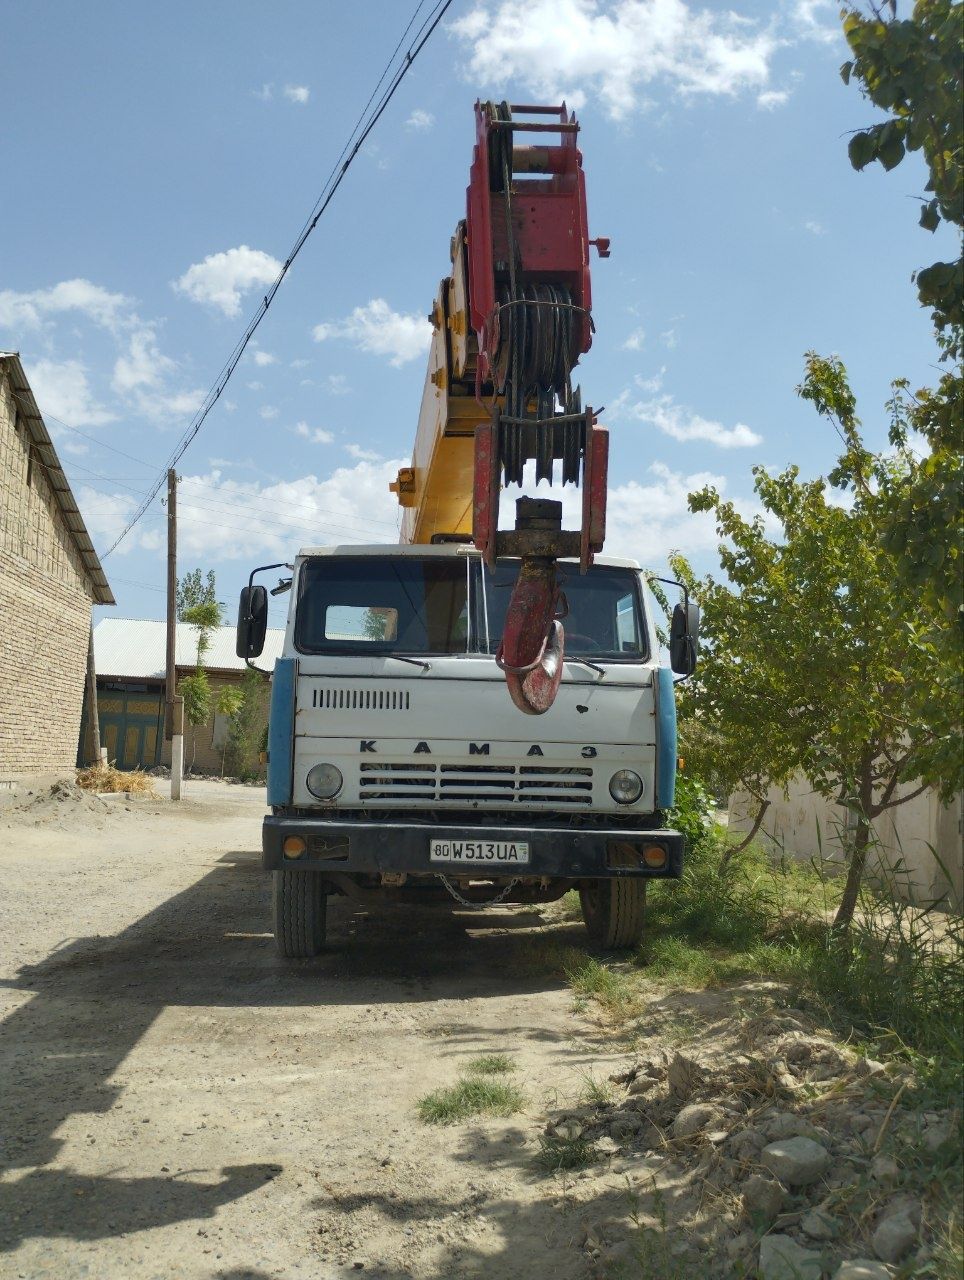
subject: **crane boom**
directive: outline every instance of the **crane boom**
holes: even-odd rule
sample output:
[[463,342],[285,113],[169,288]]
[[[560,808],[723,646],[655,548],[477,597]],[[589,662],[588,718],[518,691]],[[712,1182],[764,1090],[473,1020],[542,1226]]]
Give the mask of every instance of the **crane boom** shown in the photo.
[[[402,543],[471,540],[491,565],[499,554],[522,558],[497,657],[514,704],[529,714],[542,714],[552,705],[562,674],[565,602],[556,568],[560,558],[577,558],[584,573],[604,543],[608,436],[571,382],[572,371],[592,341],[589,244],[608,257],[609,240],[589,240],[582,156],[577,146],[578,122],[564,107],[476,103],[476,142],[467,192],[466,219],[459,223],[451,242],[451,274],[441,281],[430,318],[434,329],[411,466],[402,469],[392,487],[403,510]],[[534,480],[583,485],[582,520],[578,530],[562,530],[562,503],[523,497],[517,501],[515,529],[499,530],[499,502],[502,485],[522,485],[528,463],[534,463]],[[515,145],[521,134],[537,136],[538,145]]]

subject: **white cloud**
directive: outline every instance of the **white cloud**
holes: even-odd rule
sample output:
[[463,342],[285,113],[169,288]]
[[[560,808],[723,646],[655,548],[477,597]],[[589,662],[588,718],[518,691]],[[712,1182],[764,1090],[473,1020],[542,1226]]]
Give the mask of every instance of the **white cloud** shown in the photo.
[[435,122],[435,117],[429,112],[420,108],[415,108],[411,113],[405,123],[407,128],[417,131],[427,131],[431,129]]
[[265,83],[259,89],[252,91],[254,97],[263,102],[267,102],[273,100],[273,85]]
[[126,350],[115,361],[111,385],[116,392],[122,395],[140,390],[159,387],[165,378],[176,370],[176,363],[160,351],[153,328],[146,325],[131,333]]
[[74,278],[44,289],[22,292],[0,289],[0,325],[19,331],[42,328],[45,320],[54,315],[67,312],[78,312],[101,327],[116,331],[124,322],[131,323],[128,315],[133,300],[120,293],[113,293],[83,278]]
[[309,366],[312,361],[302,358],[301,358],[290,361],[289,367],[296,370],[299,370]]
[[351,393],[351,389],[347,382],[346,376],[341,374],[333,374],[328,376],[327,382],[329,394],[336,396],[342,396]]
[[263,420],[268,421],[276,419],[279,415],[279,411],[276,407],[267,405],[261,407],[259,411],[259,415]]
[[629,335],[622,345],[622,350],[634,351],[638,351],[642,350],[645,343],[645,331],[641,328],[637,328]]
[[375,451],[365,449],[353,443],[344,446],[349,455],[359,461],[378,461],[382,455]]
[[255,350],[253,357],[255,365],[261,367],[266,367],[277,363],[277,357],[270,353],[260,350]]
[[248,389],[254,391],[259,391],[264,389],[264,385],[261,381],[253,380],[245,384]]
[[299,421],[293,429],[296,434],[314,444],[330,444],[334,442],[334,437],[333,433],[321,428],[311,428],[305,421]]
[[677,332],[674,327],[660,333],[660,339],[664,346],[671,350],[677,348],[679,340]]
[[805,222],[804,226],[807,231],[816,236],[821,236],[826,234],[826,230],[821,223],[815,220],[809,220]]
[[398,511],[397,499],[387,487],[407,460],[395,459],[376,462],[363,461],[352,467],[337,468],[324,480],[313,475],[266,483],[225,478],[217,469],[205,475],[184,476],[178,490],[179,545],[186,555],[203,555],[209,560],[226,559],[250,560],[253,554],[264,552],[277,559],[288,559],[300,546],[346,543],[397,543]]
[[[141,414],[160,424],[173,420],[193,417],[200,407],[205,398],[206,392],[199,388],[173,392],[155,390],[138,392],[135,399],[136,407]],[[230,411],[228,404],[223,406]]]
[[596,95],[611,118],[619,119],[651,104],[643,91],[664,84],[681,95],[734,95],[746,90],[764,91],[769,81],[771,59],[780,42],[773,29],[762,29],[728,9],[699,8],[679,0],[532,0],[521,6],[514,0],[501,0],[497,3],[478,3],[464,16],[451,24],[450,31],[470,48],[466,76],[476,83],[499,87],[516,81],[548,101],[564,96],[575,105],[575,93]]
[[341,321],[318,324],[313,330],[314,341],[321,342],[333,338],[348,340],[363,351],[388,357],[391,365],[398,367],[423,355],[427,349],[431,338],[431,323],[421,314],[401,314],[393,311],[383,298],[375,298],[365,305],[354,308],[350,315]]
[[641,401],[631,404],[624,401],[619,407],[621,415],[631,417],[654,426],[665,434],[681,442],[704,441],[725,449],[752,447],[761,443],[763,438],[741,422],[730,428],[719,422],[706,419],[690,410],[675,404],[671,395],[663,395],[648,401]]
[[838,16],[841,6],[834,0],[794,0],[791,10],[791,19],[798,34],[804,38],[827,44],[843,41],[842,29]]
[[48,413],[74,427],[97,426],[114,421],[117,415],[95,400],[88,382],[86,365],[76,359],[59,362],[47,358],[26,363],[26,371],[34,394],[42,413]]
[[756,97],[757,104],[762,110],[772,111],[779,107],[784,105],[789,101],[790,95],[789,91],[783,90],[769,90],[761,93]]
[[293,103],[304,105],[308,103],[310,95],[310,89],[306,86],[289,84],[284,86],[283,93],[286,99]]
[[191,265],[181,277],[172,283],[173,289],[202,304],[216,308],[230,318],[238,317],[241,310],[241,296],[252,288],[272,283],[281,270],[282,264],[270,255],[260,250],[241,245],[226,251],[209,255],[202,262]]

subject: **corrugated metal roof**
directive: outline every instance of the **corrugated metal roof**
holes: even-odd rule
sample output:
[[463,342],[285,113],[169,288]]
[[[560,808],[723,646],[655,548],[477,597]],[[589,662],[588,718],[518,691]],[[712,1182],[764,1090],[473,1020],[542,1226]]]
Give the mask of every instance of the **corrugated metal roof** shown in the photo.
[[[105,618],[98,622],[94,630],[95,671],[99,677],[112,678],[164,679],[166,663],[166,624],[160,621]],[[244,671],[245,662],[235,655],[236,631],[234,627],[223,626],[212,632],[210,646],[204,657],[203,667],[211,671]],[[178,623],[176,629],[176,666],[194,667],[197,655],[197,628],[187,623]],[[282,651],[285,632],[280,627],[267,630],[264,652],[256,661],[257,666],[270,671]]]
[[22,366],[18,353],[0,351],[0,367],[6,368],[21,417],[25,420],[37,454],[62,513],[64,521],[74,540],[92,585],[95,603],[113,606],[116,602],[83,520]]

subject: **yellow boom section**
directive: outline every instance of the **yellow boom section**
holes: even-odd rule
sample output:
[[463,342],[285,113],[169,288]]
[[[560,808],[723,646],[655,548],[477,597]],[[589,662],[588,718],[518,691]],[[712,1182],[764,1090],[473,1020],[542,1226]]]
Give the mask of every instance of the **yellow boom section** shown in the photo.
[[433,334],[411,466],[402,469],[391,487],[403,509],[400,542],[429,544],[435,534],[459,534],[471,538],[473,506],[474,438],[475,426],[490,420],[490,407],[479,404],[475,397],[477,341],[469,325],[464,223],[460,223],[451,242],[452,275],[441,282],[431,315]]

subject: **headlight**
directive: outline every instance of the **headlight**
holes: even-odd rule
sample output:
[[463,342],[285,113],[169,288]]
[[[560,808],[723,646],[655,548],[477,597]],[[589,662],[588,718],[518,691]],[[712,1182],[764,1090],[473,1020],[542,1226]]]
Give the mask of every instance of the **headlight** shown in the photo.
[[325,800],[333,798],[341,789],[343,782],[343,775],[335,765],[323,763],[314,766],[309,771],[306,778],[306,784],[308,789],[316,798]]
[[643,790],[643,783],[638,774],[630,770],[623,769],[616,772],[610,780],[609,789],[611,796],[618,804],[631,804],[639,799]]

